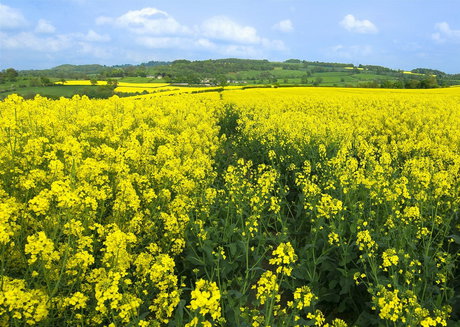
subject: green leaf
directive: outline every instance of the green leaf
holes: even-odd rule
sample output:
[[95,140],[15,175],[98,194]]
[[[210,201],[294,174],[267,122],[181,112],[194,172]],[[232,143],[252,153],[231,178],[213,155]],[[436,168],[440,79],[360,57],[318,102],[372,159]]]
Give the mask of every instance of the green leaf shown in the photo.
[[328,285],[329,289],[331,289],[335,288],[338,283],[339,282],[335,279],[333,279],[329,281]]
[[353,284],[352,280],[348,278],[341,278],[340,282],[341,288],[340,295],[349,293],[350,289]]
[[185,259],[193,265],[204,266],[205,264],[205,262],[199,258],[196,257],[192,255],[187,255]]
[[235,256],[235,255],[237,251],[237,245],[235,243],[231,243],[227,245],[228,248],[230,252],[231,256]]

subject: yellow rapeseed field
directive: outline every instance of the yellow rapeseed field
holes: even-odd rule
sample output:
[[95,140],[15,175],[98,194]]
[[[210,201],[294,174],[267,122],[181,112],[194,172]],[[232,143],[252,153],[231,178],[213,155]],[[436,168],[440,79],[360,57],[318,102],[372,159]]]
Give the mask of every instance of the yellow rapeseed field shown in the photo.
[[[241,89],[241,86],[226,86],[225,88],[218,86],[210,87],[184,86],[167,83],[145,83],[117,82],[117,86],[114,90],[115,93],[144,93],[153,94],[161,96],[165,96],[189,93],[196,93],[217,91],[222,89],[229,90]],[[63,82],[60,81],[55,83],[59,85],[80,86],[89,86],[94,85],[99,86],[103,86],[107,85],[107,81],[96,81],[96,84],[92,84],[91,80],[71,80]]]
[[162,85],[170,90],[136,97],[90,100],[86,96],[51,100],[38,96],[32,101],[13,95],[0,102],[0,326],[325,326],[457,326],[460,321],[460,88],[421,90],[388,90],[321,88],[218,89],[214,92]]
[[[135,83],[121,82],[117,82],[117,85],[121,87],[125,87],[146,88],[155,88],[164,87],[170,85],[169,83]],[[61,81],[54,83],[57,84],[68,85],[77,86],[75,85],[88,86],[93,85],[91,80],[69,80],[68,81],[62,82]],[[96,85],[107,85],[107,81],[101,80],[103,81],[96,81]]]

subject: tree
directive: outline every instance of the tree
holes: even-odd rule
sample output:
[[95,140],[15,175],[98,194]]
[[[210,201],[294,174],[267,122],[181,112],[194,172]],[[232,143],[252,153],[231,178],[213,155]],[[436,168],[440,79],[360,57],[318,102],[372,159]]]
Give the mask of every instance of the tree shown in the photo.
[[44,86],[50,86],[54,85],[54,83],[50,81],[50,79],[46,77],[42,76],[41,78],[40,76],[40,81],[43,87]]
[[298,59],[289,59],[283,62],[288,63],[294,63],[298,64],[302,63],[302,61]]
[[115,89],[118,85],[118,80],[114,79],[107,79],[107,86],[112,89]]
[[382,82],[381,85],[382,88],[394,88],[396,87],[394,82],[389,80],[386,80]]
[[265,71],[259,74],[259,78],[263,81],[263,80],[267,80],[269,82],[273,79],[273,75],[269,72],[267,71]]
[[420,81],[415,79],[408,79],[410,80],[405,80],[405,88],[413,89],[420,88]]
[[18,73],[14,68],[9,68],[5,70],[4,74],[4,78],[7,80],[12,81],[16,81],[17,78],[19,74]]
[[90,80],[90,83],[94,86],[98,84],[98,83],[97,79],[93,78]]
[[228,85],[227,78],[225,75],[220,75],[218,76],[217,76],[216,80],[216,84],[222,87],[224,87]]
[[439,87],[438,82],[437,84],[437,79],[434,77],[431,76],[424,79],[420,82],[420,87],[423,88],[435,88]]
[[29,79],[29,85],[32,87],[38,87],[42,86],[40,78],[36,77]]
[[323,82],[323,78],[321,77],[316,77],[315,81],[313,83],[314,86],[318,86]]

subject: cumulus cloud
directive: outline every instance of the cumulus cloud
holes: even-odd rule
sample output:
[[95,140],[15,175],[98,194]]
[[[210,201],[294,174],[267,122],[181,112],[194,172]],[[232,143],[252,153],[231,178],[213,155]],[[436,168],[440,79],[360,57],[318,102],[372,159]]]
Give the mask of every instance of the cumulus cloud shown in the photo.
[[354,17],[353,15],[349,14],[350,15],[346,15],[340,23],[341,26],[347,30],[351,32],[363,34],[373,34],[378,32],[378,30],[376,26],[370,21],[366,19],[364,20],[360,20]]
[[36,51],[45,52],[57,52],[68,48],[72,46],[72,38],[66,35],[60,35],[49,37],[41,37],[29,32],[24,32],[14,35],[9,35],[4,33],[0,35],[0,47],[7,49],[28,49]]
[[187,27],[180,24],[171,16],[166,12],[153,8],[142,8],[144,9],[129,11],[116,18],[101,16],[96,19],[96,23],[100,25],[107,24],[112,24],[119,27],[127,29],[134,33],[139,34],[162,35],[166,34],[170,35],[187,33],[190,31]]
[[435,29],[437,32],[432,34],[433,41],[434,40],[438,42],[444,42],[449,41],[460,42],[460,30],[456,30],[451,28],[449,24],[446,22],[443,22],[435,24]]
[[[86,34],[81,33],[63,34],[47,36],[43,35],[43,30],[40,35],[37,31],[33,32],[25,32],[9,34],[5,33],[0,33],[0,47],[10,50],[19,49],[17,50],[26,49],[41,52],[57,52],[73,48],[77,45],[79,49],[83,49],[85,53],[99,54],[98,57],[102,57],[102,48],[97,48],[90,45],[90,43],[97,42],[106,42],[110,40],[110,36],[104,34],[102,35],[97,33],[90,29]],[[46,30],[50,32],[52,30]]]
[[216,49],[217,47],[217,45],[213,42],[205,38],[200,38],[196,40],[196,45],[201,48],[208,49]]
[[[56,33],[56,29],[51,22],[41,18],[35,26],[27,22],[20,12],[9,7],[0,5],[0,23],[8,27],[0,33],[0,47],[6,51],[21,51],[25,53],[40,53],[40,56],[53,56],[59,52],[72,56],[85,55],[84,57],[105,58],[114,58],[114,52],[121,58],[148,58],[153,52],[149,49],[168,50],[175,50],[179,53],[184,52],[217,54],[225,56],[237,56],[253,58],[266,56],[269,51],[283,51],[287,48],[282,41],[264,37],[260,35],[254,26],[238,22],[229,17],[223,16],[217,16],[207,19],[196,25],[190,25],[182,24],[167,12],[151,7],[128,11],[118,16],[101,16],[96,19],[96,27],[85,32],[78,32],[62,34]],[[130,47],[129,51],[120,44],[110,44],[112,29],[116,29],[116,33],[121,37],[130,41]],[[288,31],[292,29],[292,23],[288,20],[278,22],[280,30]],[[104,26],[104,33],[99,32],[97,26]]]
[[27,25],[27,21],[20,11],[18,10],[5,5],[0,4],[0,28],[3,29],[13,29],[26,26]]
[[[143,47],[153,49],[174,49],[205,50],[223,54],[252,54],[262,49],[279,50],[287,49],[282,41],[261,37],[253,26],[241,24],[225,16],[217,16],[207,19],[197,26],[190,27],[179,22],[167,12],[154,8],[149,7],[138,10],[129,11],[118,17],[101,16],[96,19],[96,24],[116,27],[135,34],[134,39],[137,44]],[[286,30],[290,28],[289,24],[283,23],[282,28]]]
[[238,53],[247,50],[247,47],[240,47],[240,45],[254,45],[261,46],[267,49],[278,50],[285,50],[286,48],[283,42],[279,40],[272,40],[259,36],[257,31],[254,27],[242,25],[225,16],[215,16],[203,22],[199,30],[200,35],[217,41],[221,41],[233,43],[237,43],[231,45],[229,52]]
[[50,34],[54,33],[56,29],[55,28],[52,24],[47,21],[43,19],[40,19],[38,22],[36,27],[35,30],[36,33],[45,34]]
[[274,29],[285,33],[290,32],[294,30],[294,27],[292,21],[289,19],[284,19],[286,20],[282,20],[274,25],[273,28]]
[[87,34],[86,34],[82,37],[85,41],[92,42],[107,42],[111,40],[111,37],[107,34],[100,34],[92,30],[89,30]]
[[[211,51],[215,53],[227,56],[232,56],[257,57],[262,55],[264,47],[250,44],[217,43],[205,38],[175,37],[139,36],[141,37],[136,38],[136,43],[150,49],[175,49],[191,51]],[[274,47],[271,43],[270,46]]]
[[204,21],[201,27],[201,30],[204,36],[216,39],[223,40],[232,41],[240,43],[251,44],[256,44],[261,42],[261,37],[258,36],[257,31],[254,27],[241,25],[235,22],[229,18],[224,16],[216,16]]

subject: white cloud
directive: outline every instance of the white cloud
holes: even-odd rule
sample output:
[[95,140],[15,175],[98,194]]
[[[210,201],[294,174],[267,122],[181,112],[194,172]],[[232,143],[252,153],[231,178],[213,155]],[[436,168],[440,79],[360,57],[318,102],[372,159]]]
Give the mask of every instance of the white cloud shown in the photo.
[[8,35],[4,33],[0,35],[0,46],[5,49],[26,49],[43,52],[57,52],[71,47],[73,43],[71,37],[67,35],[59,35],[51,37],[39,37],[32,33],[28,32],[25,32],[14,35]]
[[286,48],[283,42],[279,40],[273,40],[259,36],[256,29],[252,26],[242,25],[225,16],[216,16],[206,20],[202,24],[192,27],[181,24],[166,12],[155,8],[148,7],[138,10],[129,11],[118,17],[111,17],[101,16],[96,19],[96,24],[114,26],[136,35],[134,39],[137,44],[145,48],[162,49],[177,49],[206,50],[221,53],[251,53],[255,50],[243,46],[255,46],[261,49],[278,50],[285,50]]
[[96,23],[100,25],[107,24],[112,24],[119,27],[127,29],[136,34],[161,35],[166,35],[185,34],[189,32],[188,28],[180,24],[166,12],[153,8],[148,7],[138,10],[129,11],[121,16],[114,18],[102,16],[96,19]]
[[[153,49],[175,49],[191,51],[208,51],[225,56],[232,56],[250,58],[256,58],[264,55],[264,46],[245,44],[235,44],[217,43],[205,38],[200,38],[196,39],[188,37],[159,37],[141,36],[136,39],[137,44]],[[274,47],[271,43],[270,46]]]
[[0,4],[0,28],[3,29],[12,29],[25,26],[27,25],[27,21],[19,10]]
[[373,34],[378,32],[378,30],[376,26],[370,21],[366,19],[364,20],[359,20],[352,15],[350,14],[346,15],[340,23],[342,27],[351,32],[359,33],[364,34]]
[[[35,29],[35,32],[7,33],[0,33],[0,48],[7,50],[28,50],[47,54],[60,52],[62,51],[71,50],[75,53],[81,53],[98,58],[109,58],[110,54],[113,49],[109,47],[98,47],[90,44],[94,42],[106,42],[110,40],[110,36],[106,35],[102,35],[90,30],[86,34],[80,33],[76,33],[52,35],[47,36],[43,35],[46,32],[51,33],[51,28],[44,29]],[[41,30],[41,34],[37,32]]]
[[345,46],[340,44],[331,48],[330,54],[336,57],[347,59],[353,59],[361,57],[365,57],[370,55],[374,52],[372,46],[368,45],[359,45]]
[[55,28],[52,24],[47,21],[43,19],[40,19],[35,29],[35,32],[38,33],[45,34],[49,34],[54,33],[56,29]]
[[224,40],[247,44],[257,44],[261,42],[261,38],[257,34],[256,28],[249,26],[243,26],[235,22],[229,18],[224,16],[216,16],[204,21],[201,27],[201,31],[204,36],[220,40]]
[[196,45],[199,47],[207,49],[216,49],[217,47],[217,45],[211,41],[205,38],[201,38],[197,40],[196,41]]
[[256,29],[251,26],[244,26],[239,24],[227,17],[223,16],[216,16],[204,21],[199,29],[199,33],[206,38],[232,43],[237,43],[235,44],[229,44],[230,48],[227,52],[236,53],[245,52],[252,53],[253,51],[248,51],[248,47],[243,47],[243,45],[255,45],[260,46],[266,49],[279,50],[284,51],[286,48],[283,42],[279,40],[272,40],[265,38],[259,36]]
[[284,19],[286,20],[282,20],[274,25],[273,28],[274,29],[285,33],[290,32],[294,30],[294,27],[292,21],[289,19]]
[[455,42],[459,42],[460,40],[460,30],[456,30],[452,29],[451,28],[447,22],[436,23],[435,28],[437,32],[432,34],[432,38],[436,41],[441,43],[442,42],[451,41]]
[[[166,12],[153,8],[147,8],[129,11],[117,17],[111,17],[101,16],[96,19],[96,24],[114,28],[126,38],[134,41],[133,47],[128,50],[119,45],[110,45],[111,37],[108,31],[103,34],[91,29],[85,33],[79,32],[64,34],[56,34],[56,28],[48,20],[40,19],[35,26],[30,26],[20,12],[5,6],[0,6],[1,23],[8,28],[0,33],[0,48],[9,51],[17,51],[28,52],[42,57],[53,56],[59,52],[72,56],[100,58],[105,60],[115,58],[114,53],[120,58],[140,58],[144,60],[150,57],[152,51],[147,49],[170,49],[184,52],[185,50],[198,53],[218,54],[224,56],[229,56],[253,58],[266,56],[268,51],[285,51],[286,47],[282,41],[266,38],[259,35],[255,27],[238,23],[230,18],[225,16],[212,17],[195,26],[187,26],[182,24]],[[292,24],[280,24],[284,30],[292,29]],[[11,30],[17,27],[26,27],[30,27],[25,31],[17,31]],[[9,23],[3,24],[5,20]]]
[[82,37],[85,41],[92,42],[107,42],[111,40],[111,37],[107,34],[100,34],[92,30],[89,30],[87,34]]

